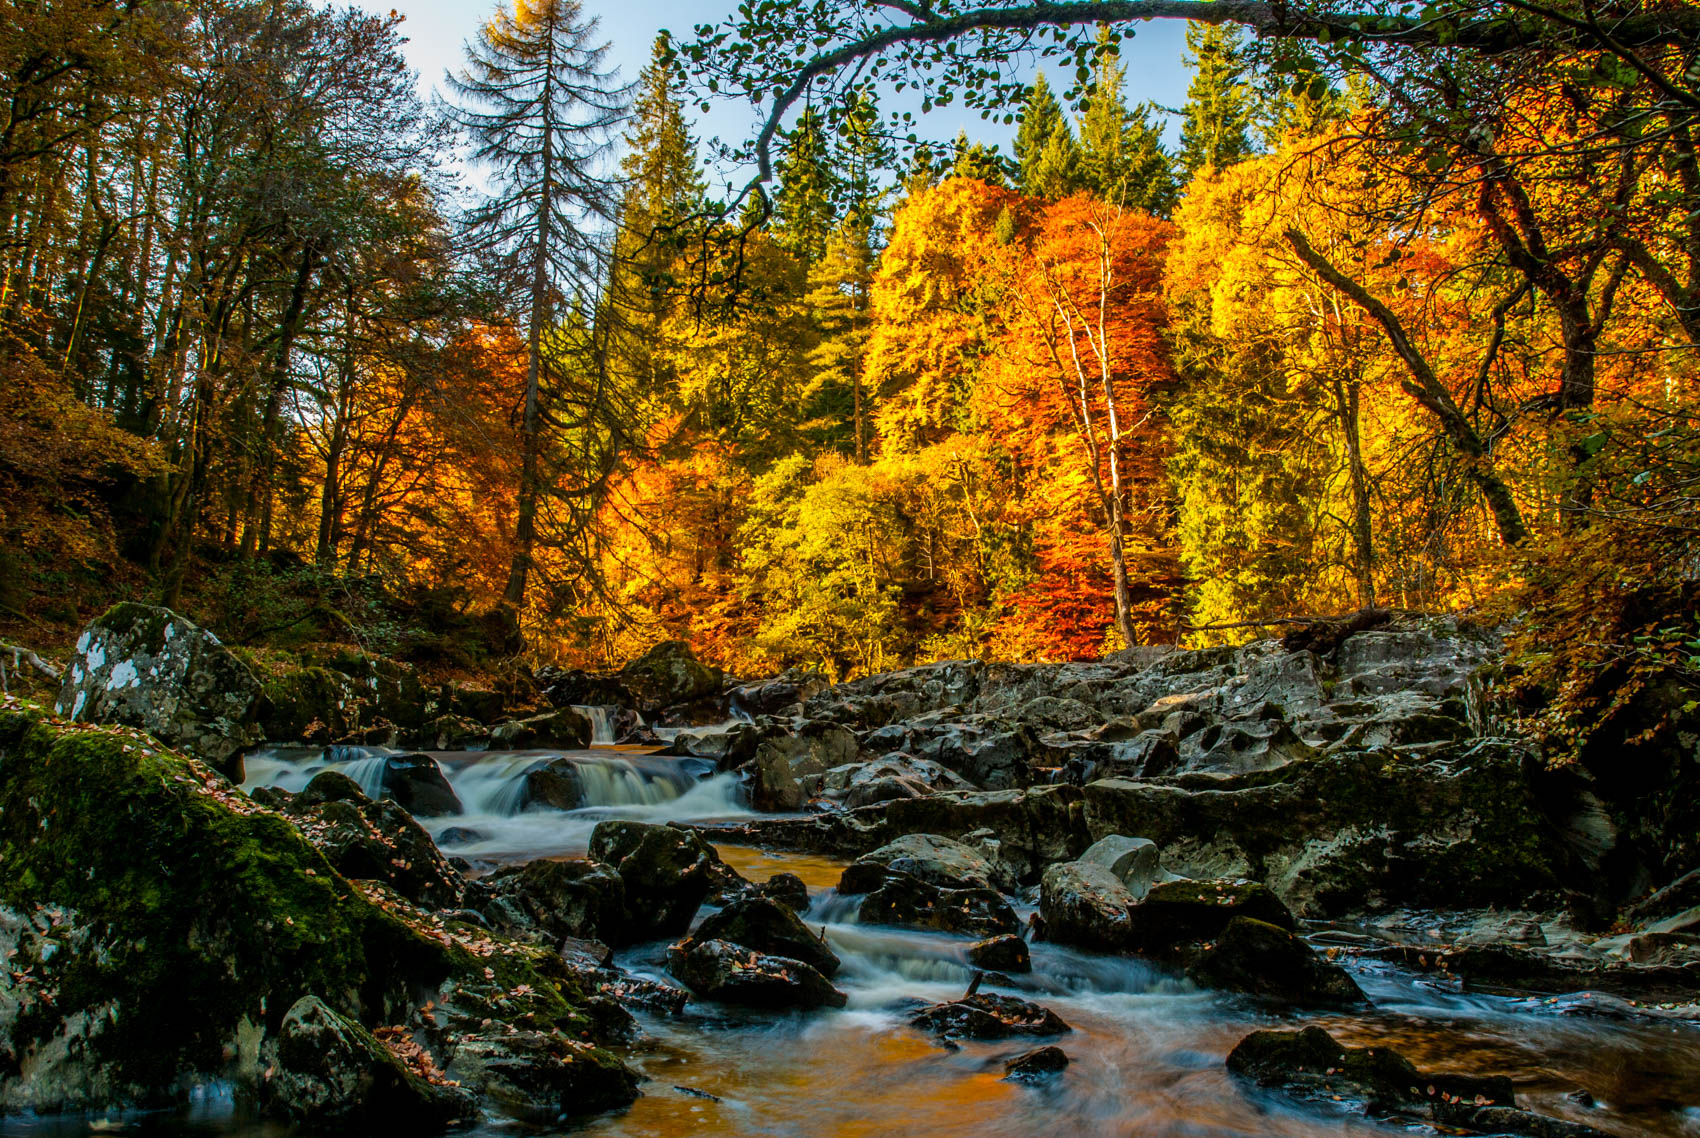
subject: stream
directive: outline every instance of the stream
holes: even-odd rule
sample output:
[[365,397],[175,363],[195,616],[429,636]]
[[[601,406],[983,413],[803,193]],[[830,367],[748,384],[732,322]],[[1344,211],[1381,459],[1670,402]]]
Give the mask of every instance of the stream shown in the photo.
[[[1375,1005],[1369,1012],[1273,1015],[1244,998],[1208,992],[1137,958],[1094,955],[1042,943],[1032,946],[1034,971],[1004,988],[1049,1006],[1076,1030],[1059,1038],[942,1045],[905,1025],[908,1012],[922,1004],[958,998],[968,986],[967,939],[856,923],[855,901],[835,896],[840,861],[725,845],[723,858],[750,880],[794,872],[811,888],[810,926],[822,927],[844,965],[833,982],[850,995],[847,1008],[803,1013],[763,1013],[693,1000],[678,1018],[638,1013],[645,1036],[626,1057],[649,1080],[630,1109],[551,1131],[492,1121],[468,1133],[484,1136],[550,1133],[668,1137],[685,1135],[1033,1138],[1037,1136],[1293,1136],[1437,1133],[1425,1127],[1377,1123],[1350,1110],[1304,1107],[1234,1082],[1223,1067],[1227,1052],[1250,1030],[1315,1024],[1353,1046],[1392,1046],[1421,1068],[1511,1076],[1523,1107],[1620,1135],[1700,1137],[1700,1023],[1650,1015],[1601,1014],[1602,1000],[1483,996],[1377,962],[1342,958]],[[583,854],[595,823],[609,817],[710,822],[749,817],[734,775],[705,775],[700,763],[602,746],[583,751],[436,753],[467,813],[423,822],[446,851],[482,866]],[[92,1131],[257,1138],[286,1132],[242,1121],[228,1094],[210,1090],[187,1112],[113,1119],[7,1119],[0,1131],[56,1137]],[[581,809],[514,811],[514,785],[539,763],[565,756],[579,767],[588,805]],[[247,784],[299,788],[327,764],[323,752],[271,750],[249,756]],[[1002,1061],[1046,1041],[1060,1045],[1072,1061],[1063,1073],[1037,1084],[1003,1081]],[[347,747],[329,762],[372,790],[380,788],[385,751]],[[636,974],[671,982],[662,966],[666,944],[657,941],[620,952],[619,963]],[[1340,930],[1318,929],[1319,943]]]

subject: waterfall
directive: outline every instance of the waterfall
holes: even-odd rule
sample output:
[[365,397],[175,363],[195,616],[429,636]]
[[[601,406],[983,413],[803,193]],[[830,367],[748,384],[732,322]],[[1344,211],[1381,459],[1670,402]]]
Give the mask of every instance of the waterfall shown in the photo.
[[606,746],[615,744],[613,714],[616,709],[608,706],[573,705],[571,709],[582,715],[590,722],[592,729],[591,744]]

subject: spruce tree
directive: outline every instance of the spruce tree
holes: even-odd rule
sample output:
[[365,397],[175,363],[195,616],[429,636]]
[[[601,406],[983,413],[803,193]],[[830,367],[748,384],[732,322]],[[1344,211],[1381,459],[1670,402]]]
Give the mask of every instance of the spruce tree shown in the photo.
[[801,115],[795,127],[787,134],[783,152],[778,162],[778,187],[775,195],[774,216],[780,244],[800,260],[807,269],[823,258],[836,216],[834,201],[837,194],[830,147],[822,116],[811,107]]
[[1162,147],[1160,131],[1151,121],[1151,106],[1143,103],[1130,112],[1122,95],[1126,71],[1106,37],[1101,34],[1093,85],[1081,127],[1080,183],[1103,199],[1166,217],[1179,199],[1168,155]]
[[1251,94],[1244,80],[1246,71],[1240,31],[1235,27],[1192,24],[1186,32],[1187,62],[1194,70],[1184,114],[1179,162],[1189,178],[1206,168],[1223,169],[1253,153],[1250,131],[1253,110]]
[[[574,298],[595,294],[604,259],[594,222],[615,220],[615,186],[602,171],[626,109],[628,93],[606,66],[607,44],[596,44],[597,22],[584,16],[579,0],[517,0],[515,9],[500,8],[467,46],[467,67],[448,78],[451,120],[473,141],[472,160],[490,170],[494,194],[468,215],[469,232],[527,333],[527,375],[521,426],[521,466],[511,566],[503,601],[518,611],[524,604],[537,536],[537,515],[546,479],[544,423],[568,418],[584,426],[602,414],[600,383],[586,382],[575,392],[545,345]],[[590,493],[582,483],[568,492]]]
[[955,159],[950,171],[950,176],[977,179],[990,185],[1002,187],[1007,185],[1007,174],[1004,162],[994,147],[989,147],[979,142],[970,143],[965,131],[961,131],[954,144]]
[[1030,184],[1023,188],[1031,195],[1057,201],[1079,191],[1084,185],[1081,173],[1081,153],[1069,124],[1065,119],[1059,119],[1055,124],[1034,166]]
[[1023,114],[1014,143],[1014,154],[1019,173],[1019,188],[1024,194],[1035,195],[1039,192],[1035,188],[1043,152],[1058,124],[1067,127],[1062,108],[1052,92],[1045,75],[1041,72],[1037,77],[1024,107]]

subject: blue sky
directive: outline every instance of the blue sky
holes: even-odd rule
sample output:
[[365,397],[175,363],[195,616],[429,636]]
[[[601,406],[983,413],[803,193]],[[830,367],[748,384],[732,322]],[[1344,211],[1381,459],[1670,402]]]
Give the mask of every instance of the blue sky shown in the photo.
[[[583,0],[586,12],[599,18],[604,37],[611,43],[611,60],[619,65],[624,78],[635,79],[649,57],[655,34],[664,27],[681,39],[688,38],[695,23],[717,22],[736,8],[736,0],[626,0]],[[440,83],[444,71],[460,64],[463,44],[494,9],[494,5],[466,0],[356,0],[375,12],[396,10],[407,18],[401,29],[408,39],[407,51],[427,90]],[[1181,63],[1185,24],[1179,21],[1155,20],[1142,25],[1131,43],[1124,45],[1122,56],[1128,72],[1127,93],[1130,102],[1149,101],[1176,108],[1184,101],[1188,77]],[[922,136],[949,141],[965,128],[972,139],[1000,143],[1007,155],[1012,129],[983,122],[978,116],[951,108],[919,118]],[[719,137],[740,142],[751,130],[754,117],[748,103],[724,102],[695,127],[699,137]]]

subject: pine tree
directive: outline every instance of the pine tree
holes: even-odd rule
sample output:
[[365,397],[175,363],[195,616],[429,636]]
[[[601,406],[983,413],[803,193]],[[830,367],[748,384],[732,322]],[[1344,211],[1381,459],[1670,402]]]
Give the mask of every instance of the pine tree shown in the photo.
[[[852,213],[833,233],[825,256],[810,272],[808,301],[819,332],[819,341],[808,357],[813,374],[809,401],[824,429],[820,432],[826,442],[835,442],[843,437],[842,425],[847,417],[851,426],[849,451],[858,465],[867,463],[867,428],[868,410],[862,381],[866,346],[869,335],[869,311],[874,259],[870,218]],[[843,395],[850,395],[849,416],[843,415]]]
[[467,47],[467,66],[449,77],[452,119],[473,141],[472,159],[490,169],[495,193],[469,215],[469,233],[497,270],[498,280],[527,332],[527,374],[521,433],[523,450],[512,563],[503,601],[517,610],[523,606],[537,537],[537,518],[544,485],[544,421],[561,419],[560,406],[572,408],[565,416],[582,425],[604,409],[595,405],[600,384],[586,384],[587,391],[569,392],[545,344],[574,298],[594,293],[604,259],[591,220],[614,220],[613,186],[601,171],[626,108],[627,93],[606,65],[607,44],[595,45],[596,21],[585,18],[578,0],[517,0],[515,10],[499,9]]
[[1206,168],[1223,169],[1253,153],[1250,131],[1253,110],[1251,95],[1244,81],[1246,66],[1243,56],[1242,36],[1238,29],[1225,25],[1193,25],[1187,29],[1188,64],[1195,70],[1185,107],[1178,162],[1189,178]]
[[834,199],[837,193],[829,143],[822,116],[812,108],[806,110],[786,137],[784,149],[778,163],[778,186],[775,196],[774,213],[780,244],[800,260],[806,268],[815,264],[825,255],[827,242],[835,221]]
[[1043,153],[1053,134],[1060,124],[1066,131],[1067,125],[1062,108],[1052,92],[1045,75],[1041,72],[1037,77],[1026,102],[1014,144],[1014,153],[1019,173],[1019,187],[1023,193],[1037,196],[1039,192],[1035,187]]
[[1151,105],[1143,103],[1130,112],[1122,95],[1126,69],[1119,61],[1105,34],[1101,34],[1093,87],[1081,126],[1080,180],[1086,188],[1106,200],[1167,217],[1179,198],[1168,156],[1162,147],[1160,131],[1151,121]]
[[1053,126],[1052,130],[1034,165],[1031,180],[1023,189],[1031,195],[1052,200],[1059,200],[1079,191],[1084,185],[1081,172],[1081,153],[1068,122],[1060,118]]
[[990,185],[1001,187],[1007,185],[1007,174],[1004,162],[997,152],[995,146],[989,147],[979,142],[970,143],[964,130],[954,142],[955,157],[949,176],[976,179]]

